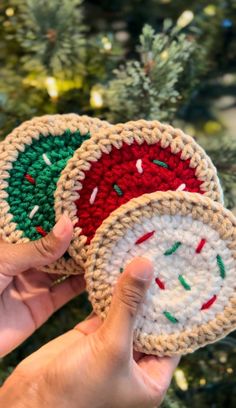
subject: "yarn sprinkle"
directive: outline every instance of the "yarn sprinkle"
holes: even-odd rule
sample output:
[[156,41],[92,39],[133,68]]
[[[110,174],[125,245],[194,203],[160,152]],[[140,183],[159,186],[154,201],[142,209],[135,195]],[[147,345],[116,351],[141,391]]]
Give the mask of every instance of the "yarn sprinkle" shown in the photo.
[[167,256],[171,255],[177,251],[177,249],[183,244],[180,242],[175,242],[177,243],[173,243],[175,244],[164,252],[164,255]]
[[167,311],[163,311],[163,313],[167,319],[173,323],[178,323],[178,319],[175,318],[171,313]]

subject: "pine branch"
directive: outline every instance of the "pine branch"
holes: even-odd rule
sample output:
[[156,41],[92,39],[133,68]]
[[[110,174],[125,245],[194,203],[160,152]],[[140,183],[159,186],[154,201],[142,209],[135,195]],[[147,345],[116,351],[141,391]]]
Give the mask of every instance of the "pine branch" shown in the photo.
[[76,69],[78,73],[78,68],[82,69],[85,50],[85,35],[86,28],[83,23],[83,16],[81,8],[82,0],[56,0],[52,1],[42,0],[25,0],[20,6],[18,12],[19,17],[16,35],[16,38],[23,49],[25,54],[22,58],[24,68],[28,71],[43,71],[46,75],[65,76],[69,75]]
[[113,121],[121,121],[140,118],[141,117],[148,119],[170,120],[176,110],[181,99],[181,95],[178,89],[178,84],[188,65],[188,62],[192,55],[196,47],[194,43],[188,39],[186,35],[178,32],[176,26],[170,30],[169,23],[165,22],[163,33],[156,34],[150,25],[145,25],[140,38],[140,43],[138,50],[139,59],[129,61],[122,67],[114,71],[116,77],[110,83],[106,93],[106,99],[110,112],[109,119]]

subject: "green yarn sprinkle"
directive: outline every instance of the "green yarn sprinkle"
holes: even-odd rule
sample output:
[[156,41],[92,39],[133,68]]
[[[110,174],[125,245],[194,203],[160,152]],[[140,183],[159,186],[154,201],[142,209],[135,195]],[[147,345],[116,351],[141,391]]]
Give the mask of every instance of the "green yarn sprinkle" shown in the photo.
[[219,255],[217,255],[217,263],[220,271],[220,275],[222,279],[224,279],[226,275],[224,262],[223,261],[221,256]]
[[179,275],[178,278],[179,281],[183,287],[187,290],[191,290],[191,287],[190,286],[186,281],[183,276],[184,275]]
[[171,313],[167,311],[163,311],[163,313],[167,319],[173,323],[178,323],[178,319],[175,318]]
[[[83,142],[90,138],[90,134],[81,135],[79,131],[72,132],[68,129],[62,135],[58,136],[47,135],[47,137],[40,135],[38,140],[33,140],[31,145],[25,145],[25,152],[20,152],[9,173],[8,186],[6,190],[8,194],[8,203],[10,207],[9,211],[13,216],[13,222],[17,223],[17,228],[23,231],[25,236],[34,241],[42,236],[36,231],[35,226],[41,226],[47,233],[51,230],[55,222],[54,205],[54,193],[58,179],[67,162],[73,155],[75,150],[80,147]],[[36,205],[40,207],[31,220],[29,214]],[[25,177],[26,172],[35,179],[35,184],[30,183]],[[45,153],[52,165],[46,164],[43,157]]]
[[183,244],[180,242],[175,242],[173,246],[165,251],[164,255],[167,256],[172,254]]
[[121,267],[120,269],[120,273],[122,273],[124,270],[125,269]]
[[116,191],[119,196],[122,196],[123,194],[123,192],[120,187],[116,184],[114,184],[113,187],[115,191]]
[[165,168],[168,168],[168,165],[166,163],[155,159],[155,160],[152,161],[153,163]]

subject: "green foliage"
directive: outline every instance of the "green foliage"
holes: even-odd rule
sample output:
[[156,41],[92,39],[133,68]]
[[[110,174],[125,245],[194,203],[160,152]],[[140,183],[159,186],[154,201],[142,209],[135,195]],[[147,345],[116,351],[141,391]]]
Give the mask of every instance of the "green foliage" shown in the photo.
[[220,148],[220,153],[218,149],[210,150],[209,149],[208,153],[212,159],[216,166],[222,183],[224,187],[225,202],[226,208],[233,208],[235,204],[236,200],[236,145],[229,146],[225,146]]
[[115,71],[116,78],[110,82],[106,95],[107,102],[110,112],[108,118],[113,121],[122,121],[141,118],[142,117],[146,119],[170,120],[176,110],[181,99],[181,95],[178,87],[179,81],[184,72],[186,75],[186,69],[189,60],[197,46],[189,40],[185,34],[179,32],[177,27],[170,29],[169,22],[166,21],[163,32],[156,34],[151,26],[145,24],[140,39],[140,45],[138,48],[139,59],[127,62],[124,66]]
[[48,99],[48,96],[45,89],[38,89],[36,92],[34,87],[22,83],[22,74],[20,68],[16,73],[13,67],[8,67],[1,69],[0,92],[0,140],[15,127],[19,125],[23,121],[37,115],[45,113],[55,113],[55,105],[51,104]]
[[68,75],[74,72],[82,69],[85,51],[85,26],[83,23],[83,16],[81,6],[82,0],[56,0],[52,1],[42,0],[27,0],[21,4],[18,13],[18,24],[16,34],[16,38],[24,52],[21,60],[25,69],[30,72],[37,70],[48,75],[52,75],[59,76],[62,71]]

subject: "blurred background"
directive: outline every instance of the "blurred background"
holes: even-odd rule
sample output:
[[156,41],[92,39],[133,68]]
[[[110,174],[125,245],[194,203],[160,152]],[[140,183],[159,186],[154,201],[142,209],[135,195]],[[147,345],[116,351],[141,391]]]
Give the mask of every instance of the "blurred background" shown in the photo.
[[[72,112],[100,117],[114,123],[140,118],[160,120],[181,128],[196,139],[206,150],[218,169],[225,196],[225,205],[236,214],[236,7],[236,0],[195,1],[183,0],[101,0],[14,0],[10,1],[0,0],[0,139],[4,138],[11,130],[25,120],[37,115]],[[162,407],[202,407],[236,407],[236,333],[232,333],[227,338],[183,358]],[[69,329],[88,314],[91,308],[84,293],[54,315],[47,323],[19,348],[0,361],[0,383],[4,380],[20,360],[48,341]]]

